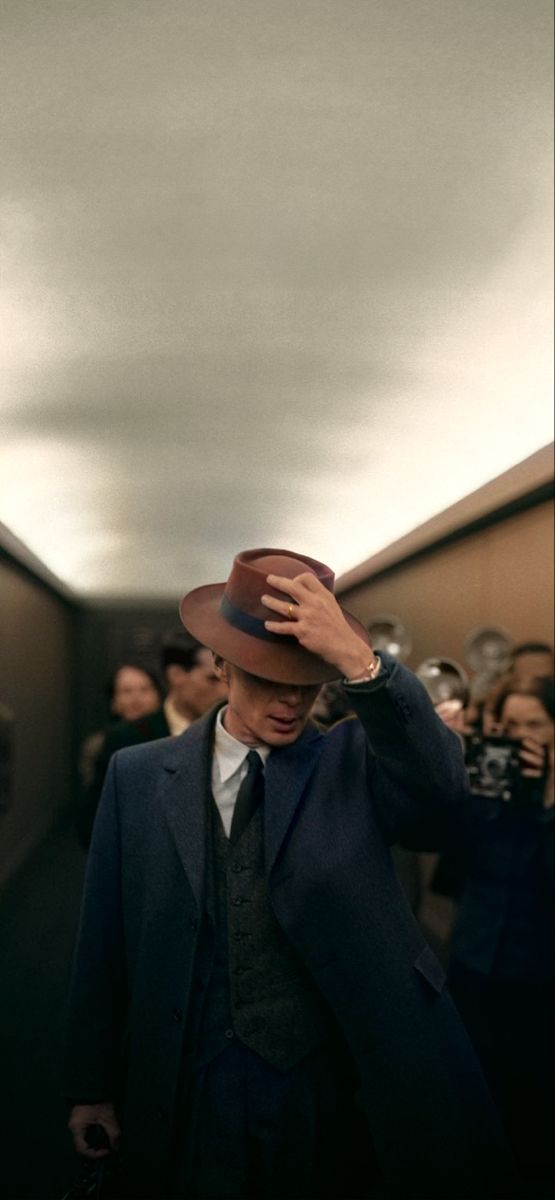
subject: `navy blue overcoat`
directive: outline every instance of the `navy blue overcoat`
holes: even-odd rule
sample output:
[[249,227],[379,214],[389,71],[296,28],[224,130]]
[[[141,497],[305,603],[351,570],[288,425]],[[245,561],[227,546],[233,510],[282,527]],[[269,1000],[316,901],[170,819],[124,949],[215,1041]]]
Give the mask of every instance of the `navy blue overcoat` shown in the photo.
[[[435,849],[451,838],[467,804],[466,777],[458,739],[441,723],[415,676],[384,655],[387,677],[348,689],[359,719],[346,720],[324,735],[310,725],[295,744],[271,752],[265,771],[265,847],[268,893],[276,918],[338,1020],[360,1072],[360,1097],[390,1194],[405,1196],[494,1194],[486,1180],[499,1163],[500,1137],[496,1117],[470,1044],[444,983],[444,974],[415,921],[398,882],[389,848],[394,841],[415,849]],[[134,1165],[136,1195],[158,1196],[168,1163],[189,993],[203,904],[206,806],[214,712],[179,736],[119,751],[112,760],[96,822],[89,858],[71,994],[68,1062],[65,1086],[68,1096],[84,1101],[108,1100],[117,1093],[123,1039],[127,1064],[123,1106],[123,1126],[127,1157]]]

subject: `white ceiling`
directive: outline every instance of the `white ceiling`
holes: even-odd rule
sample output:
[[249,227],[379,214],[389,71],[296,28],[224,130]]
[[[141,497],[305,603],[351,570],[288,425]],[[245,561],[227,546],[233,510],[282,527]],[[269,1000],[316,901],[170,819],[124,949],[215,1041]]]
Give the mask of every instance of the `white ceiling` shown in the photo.
[[58,576],[83,596],[172,596],[196,584],[225,578],[237,549],[258,545],[286,546],[328,561],[341,573],[551,440],[551,2],[547,0],[82,0],[3,0],[3,350],[0,463],[0,519]]

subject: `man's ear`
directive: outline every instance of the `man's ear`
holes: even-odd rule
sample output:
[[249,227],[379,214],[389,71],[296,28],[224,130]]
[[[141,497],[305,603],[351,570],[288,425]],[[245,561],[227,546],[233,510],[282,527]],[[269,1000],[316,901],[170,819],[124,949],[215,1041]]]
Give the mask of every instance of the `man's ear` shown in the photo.
[[220,677],[226,684],[229,683],[228,665],[224,659],[219,655],[213,653],[213,660],[214,666]]

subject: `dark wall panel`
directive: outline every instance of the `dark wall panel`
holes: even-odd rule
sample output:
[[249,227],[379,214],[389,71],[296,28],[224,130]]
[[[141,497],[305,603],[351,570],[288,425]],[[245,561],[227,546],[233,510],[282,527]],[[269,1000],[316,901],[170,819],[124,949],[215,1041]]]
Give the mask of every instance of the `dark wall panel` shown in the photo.
[[4,716],[4,756],[11,745],[11,763],[4,776],[5,782],[0,810],[0,884],[4,883],[18,868],[57,820],[71,799],[74,704],[73,688],[75,615],[71,606],[9,560],[0,560],[0,703]]

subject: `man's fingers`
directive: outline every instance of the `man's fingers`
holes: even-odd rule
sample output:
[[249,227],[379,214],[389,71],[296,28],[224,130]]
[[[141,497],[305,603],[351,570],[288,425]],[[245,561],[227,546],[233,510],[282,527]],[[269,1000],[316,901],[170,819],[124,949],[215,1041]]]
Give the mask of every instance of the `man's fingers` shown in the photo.
[[293,601],[282,601],[264,593],[261,597],[262,603],[271,610],[282,614],[289,619],[294,619],[297,610],[299,606]]
[[277,621],[266,620],[264,623],[266,629],[270,632],[288,636],[298,636],[298,626],[296,621]]
[[315,592],[319,590],[323,587],[315,576],[310,573],[305,573],[298,576],[293,579],[272,574],[267,576],[267,581],[270,586],[290,596],[295,600],[300,601],[307,591],[311,592]]
[[440,702],[436,706],[436,713],[444,720],[451,718],[460,712],[463,706],[461,700],[457,699],[451,699]]

